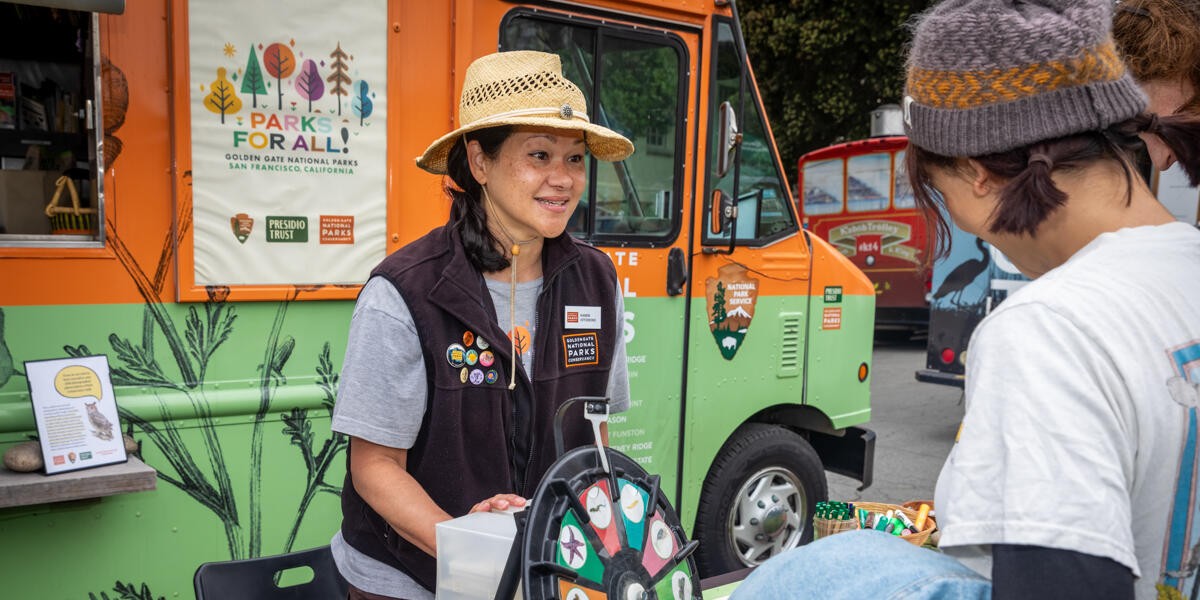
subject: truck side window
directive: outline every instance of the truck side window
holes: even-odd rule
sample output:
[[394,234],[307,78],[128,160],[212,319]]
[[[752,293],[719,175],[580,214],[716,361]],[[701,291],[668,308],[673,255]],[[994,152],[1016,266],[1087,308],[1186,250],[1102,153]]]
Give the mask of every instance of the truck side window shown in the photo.
[[[101,66],[97,43],[98,19],[93,13],[0,3],[0,247],[103,247],[104,234],[103,167],[97,141],[103,139],[100,112]],[[106,77],[114,75],[106,64],[103,70]],[[103,153],[115,152],[106,146]]]
[[[736,110],[740,110],[739,77],[746,76],[744,113],[739,117],[743,138],[737,195],[739,208],[736,239],[754,243],[764,243],[796,229],[781,173],[771,149],[756,93],[748,76],[744,74],[730,24],[724,20],[717,25],[714,49],[714,74],[710,102],[709,183],[706,203],[711,197],[711,190],[718,188],[733,196],[734,169],[730,169],[723,177],[717,178],[718,106],[728,100]],[[728,234],[713,237],[706,223],[706,243],[720,244],[722,238],[728,241]]]
[[684,78],[682,45],[670,36],[637,33],[580,19],[565,23],[550,15],[531,16],[516,8],[501,27],[501,50],[529,49],[559,54],[566,76],[581,86],[588,99],[588,119],[626,135],[635,145],[635,153],[624,161],[612,163],[589,160],[588,188],[567,228],[571,234],[583,239],[651,244],[669,242],[679,231],[683,129]]
[[884,210],[888,208],[891,189],[891,154],[864,154],[849,158],[847,162],[847,206],[850,212],[863,212]]

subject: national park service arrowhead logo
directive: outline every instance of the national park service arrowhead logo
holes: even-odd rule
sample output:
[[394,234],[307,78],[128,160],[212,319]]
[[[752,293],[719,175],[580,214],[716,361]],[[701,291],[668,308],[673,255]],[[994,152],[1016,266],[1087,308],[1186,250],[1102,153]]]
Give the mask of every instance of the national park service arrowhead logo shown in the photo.
[[710,329],[723,357],[731,361],[743,342],[753,317],[758,291],[758,280],[748,276],[747,270],[740,265],[730,264],[720,268],[717,278],[708,277],[706,281],[706,290]]
[[239,213],[230,219],[231,223],[232,232],[239,242],[244,244],[252,231],[254,220],[245,213]]

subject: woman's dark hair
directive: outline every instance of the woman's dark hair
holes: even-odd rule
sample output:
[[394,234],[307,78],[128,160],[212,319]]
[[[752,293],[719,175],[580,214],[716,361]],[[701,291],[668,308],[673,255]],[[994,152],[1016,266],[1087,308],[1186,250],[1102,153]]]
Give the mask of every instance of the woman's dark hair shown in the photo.
[[482,272],[500,271],[508,267],[510,262],[501,250],[504,246],[489,229],[487,210],[483,203],[482,187],[471,173],[465,142],[468,138],[479,143],[484,154],[490,158],[496,157],[502,144],[513,132],[513,126],[500,126],[471,132],[462,136],[452,147],[447,156],[447,173],[450,179],[443,187],[452,200],[449,223],[459,231],[468,259],[475,268]]
[[[1000,191],[1000,198],[988,222],[989,232],[1034,235],[1041,224],[1067,200],[1066,194],[1056,187],[1051,177],[1052,171],[1078,169],[1100,160],[1116,160],[1124,170],[1127,187],[1127,206],[1132,198],[1135,153],[1144,145],[1138,134],[1143,132],[1157,135],[1172,151],[1194,186],[1200,184],[1200,118],[1188,115],[1161,117],[1144,114],[1103,129],[1044,141],[1005,152],[972,157],[990,172],[1007,181]],[[932,183],[930,168],[953,170],[962,168],[960,158],[940,155],[911,144],[904,160],[917,206],[923,213],[930,236],[926,245],[926,267],[949,252],[950,227],[943,209],[941,197]]]

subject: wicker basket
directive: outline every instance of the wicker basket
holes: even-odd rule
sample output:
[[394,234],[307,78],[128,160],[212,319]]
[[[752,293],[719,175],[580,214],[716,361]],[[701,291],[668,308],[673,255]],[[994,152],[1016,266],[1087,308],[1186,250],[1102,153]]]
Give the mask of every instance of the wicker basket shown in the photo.
[[[57,179],[56,184],[57,188],[50,202],[44,212],[51,221],[51,234],[91,234],[94,228],[94,218],[97,211],[93,208],[81,208],[79,196],[73,180],[65,175]],[[58,204],[63,192],[64,188],[68,190],[72,203],[72,207],[60,207]]]
[[[919,511],[907,506],[912,502],[902,505],[866,502],[855,502],[854,507],[876,513],[885,513],[890,510],[895,511],[903,511],[908,518],[915,522]],[[923,546],[936,528],[936,523],[932,517],[927,517],[924,529],[912,534],[898,536],[918,547]],[[923,502],[929,504],[932,508],[932,502]],[[922,502],[916,502],[918,507]]]

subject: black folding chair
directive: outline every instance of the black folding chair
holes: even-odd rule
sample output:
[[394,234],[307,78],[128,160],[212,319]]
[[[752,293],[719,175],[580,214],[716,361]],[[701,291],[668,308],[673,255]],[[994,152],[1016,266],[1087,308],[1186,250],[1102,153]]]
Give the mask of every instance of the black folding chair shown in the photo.
[[[326,546],[279,555],[221,562],[210,562],[200,565],[193,576],[196,600],[341,600],[347,597],[348,584],[340,575],[333,560],[330,547]],[[282,587],[276,584],[280,572],[308,566],[312,571],[312,580],[304,583]]]

